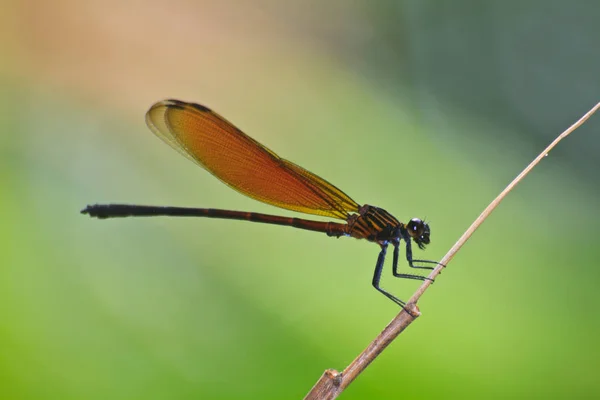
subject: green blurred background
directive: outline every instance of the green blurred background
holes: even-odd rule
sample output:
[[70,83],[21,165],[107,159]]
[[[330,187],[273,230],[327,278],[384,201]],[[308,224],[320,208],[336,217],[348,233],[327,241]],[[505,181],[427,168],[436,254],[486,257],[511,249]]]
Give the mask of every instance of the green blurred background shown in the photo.
[[[116,202],[225,208],[293,215],[240,196],[154,138],[144,124],[144,113],[153,102],[170,97],[207,104],[275,151],[338,185],[358,202],[381,206],[402,220],[425,216],[432,226],[432,244],[417,256],[438,260],[495,195],[559,133],[600,100],[599,2],[546,0],[516,2],[440,1],[194,1],[98,2],[63,0],[50,2],[2,0],[0,46],[0,399],[297,399],[303,396],[326,368],[344,368],[399,310],[369,285],[379,248],[362,240],[332,239],[312,232],[233,221],[158,218],[97,221],[78,214],[87,203]],[[598,258],[600,117],[596,116],[559,146],[507,199],[476,233],[419,303],[423,314],[341,397],[348,399],[403,398],[599,398],[600,306]],[[392,280],[388,263],[383,285],[406,300],[419,284]]]

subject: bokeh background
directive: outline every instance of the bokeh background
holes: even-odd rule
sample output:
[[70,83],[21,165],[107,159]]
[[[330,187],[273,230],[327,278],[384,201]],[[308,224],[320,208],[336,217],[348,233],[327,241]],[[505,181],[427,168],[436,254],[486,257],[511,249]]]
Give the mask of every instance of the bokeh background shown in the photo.
[[[301,399],[326,368],[344,368],[399,310],[369,286],[378,249],[374,244],[345,238],[336,240],[312,232],[233,221],[158,218],[97,221],[78,214],[89,203],[116,202],[225,208],[291,215],[239,195],[153,137],[144,124],[144,112],[156,101],[171,97],[207,104],[273,150],[336,184],[359,202],[381,206],[400,218],[426,217],[432,228],[432,244],[419,256],[438,260],[495,195],[559,133],[600,100],[600,4],[596,1],[533,0],[520,2],[440,1],[130,1],[1,1],[0,24],[0,399]],[[561,144],[495,211],[419,303],[423,315],[342,395],[347,399],[406,398],[592,398],[600,396],[599,194],[600,117],[596,116]],[[388,263],[383,286],[407,299],[419,284],[392,280]]]

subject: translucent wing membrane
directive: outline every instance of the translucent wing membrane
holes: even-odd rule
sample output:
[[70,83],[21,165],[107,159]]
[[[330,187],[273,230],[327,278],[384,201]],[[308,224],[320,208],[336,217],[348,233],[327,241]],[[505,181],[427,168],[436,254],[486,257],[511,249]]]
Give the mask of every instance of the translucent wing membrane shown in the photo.
[[299,166],[278,156],[270,150],[245,134],[215,112],[201,105],[174,100],[165,100],[152,106],[146,115],[146,123],[155,134],[179,152],[201,166],[233,189],[247,196],[271,205],[299,212],[337,218],[346,220],[349,213],[357,212],[360,206],[346,194],[332,184]]

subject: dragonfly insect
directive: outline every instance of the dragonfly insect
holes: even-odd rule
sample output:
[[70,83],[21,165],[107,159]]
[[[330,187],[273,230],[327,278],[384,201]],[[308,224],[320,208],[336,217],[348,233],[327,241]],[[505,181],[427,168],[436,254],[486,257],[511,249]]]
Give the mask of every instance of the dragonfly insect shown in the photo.
[[146,123],[153,133],[184,156],[208,171],[231,188],[253,199],[288,210],[342,220],[346,223],[318,221],[258,213],[206,208],[194,208],[121,204],[101,204],[89,205],[80,212],[101,219],[123,217],[157,216],[202,217],[241,220],[292,227],[324,233],[332,238],[346,236],[377,243],[380,247],[372,281],[374,288],[402,307],[406,306],[404,302],[381,287],[380,282],[388,245],[393,245],[392,273],[395,277],[419,280],[430,279],[421,275],[398,273],[399,254],[401,241],[405,241],[405,254],[409,267],[416,269],[432,270],[435,261],[413,259],[412,241],[422,250],[430,241],[430,226],[424,221],[415,217],[407,223],[402,223],[384,209],[370,205],[360,205],[334,185],[294,163],[280,157],[272,151],[247,135],[217,113],[202,105],[170,99],[155,103],[146,114]]

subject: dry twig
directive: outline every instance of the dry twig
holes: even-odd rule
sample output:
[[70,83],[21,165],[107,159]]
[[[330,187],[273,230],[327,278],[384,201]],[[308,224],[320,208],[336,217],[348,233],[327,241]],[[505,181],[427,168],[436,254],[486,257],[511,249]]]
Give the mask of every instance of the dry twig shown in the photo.
[[[419,316],[420,312],[416,304],[427,288],[431,285],[432,281],[426,279],[409,300],[406,306],[384,329],[355,360],[350,363],[341,373],[332,369],[327,369],[304,399],[311,400],[335,399],[383,350],[411,323]],[[514,187],[565,137],[575,130],[600,108],[600,103],[598,103],[576,122],[561,134],[528,165],[485,209],[471,225],[442,259],[437,267],[430,273],[429,278],[433,280],[449,262],[474,232]]]

